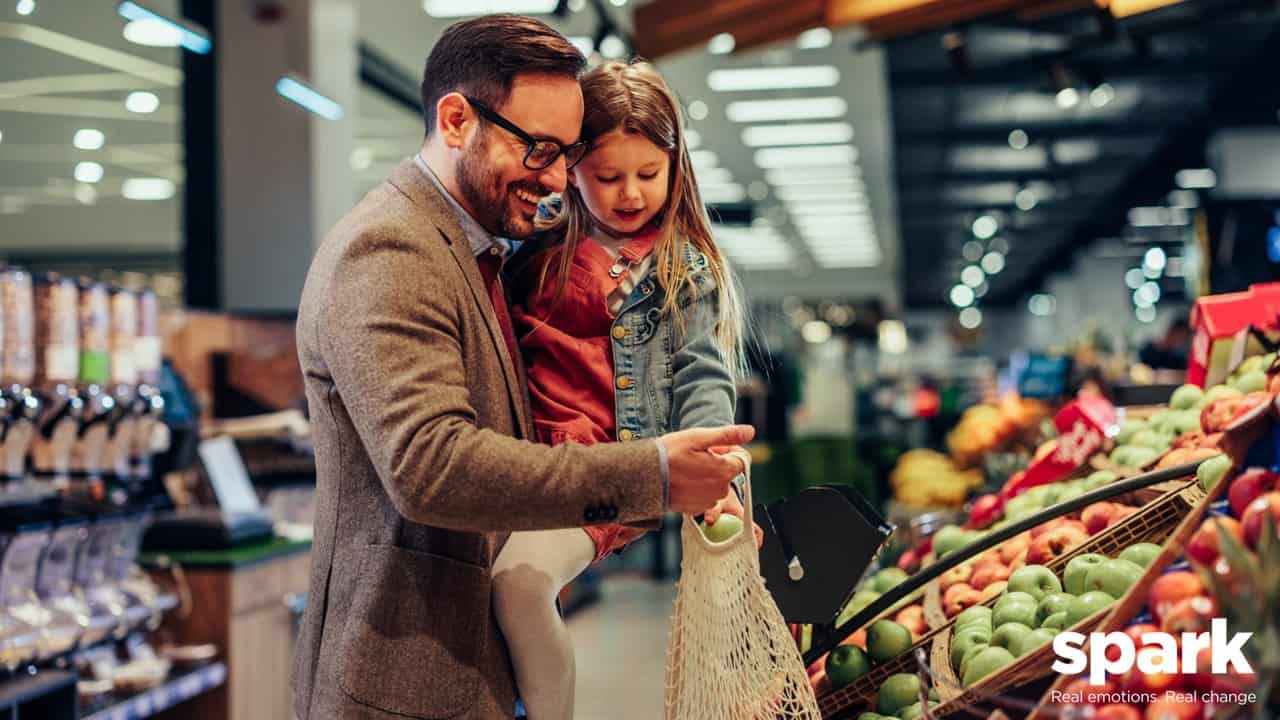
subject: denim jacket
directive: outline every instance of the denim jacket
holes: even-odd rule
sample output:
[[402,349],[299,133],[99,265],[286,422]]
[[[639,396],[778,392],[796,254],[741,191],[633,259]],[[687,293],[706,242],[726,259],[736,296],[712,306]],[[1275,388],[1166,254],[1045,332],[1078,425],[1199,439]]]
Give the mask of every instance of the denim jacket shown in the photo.
[[[611,337],[615,376],[626,376],[635,380],[623,388],[614,387],[617,436],[620,441],[657,437],[671,431],[732,424],[735,416],[736,394],[734,380],[715,343],[715,326],[718,316],[718,293],[705,256],[686,245],[684,254],[696,291],[686,286],[680,289],[684,329],[678,327],[674,318],[661,313],[667,294],[658,281],[656,261],[631,292],[614,319]],[[524,243],[511,265],[519,273],[530,250],[543,245],[544,237]]]

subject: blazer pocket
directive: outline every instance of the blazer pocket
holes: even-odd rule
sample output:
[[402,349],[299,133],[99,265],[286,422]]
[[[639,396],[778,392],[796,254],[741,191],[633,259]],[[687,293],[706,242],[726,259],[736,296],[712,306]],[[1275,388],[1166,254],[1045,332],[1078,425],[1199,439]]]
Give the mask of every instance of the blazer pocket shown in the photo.
[[388,545],[370,545],[361,549],[361,579],[340,644],[339,677],[343,690],[356,701],[389,712],[416,718],[437,719],[457,717],[475,707],[480,678],[477,663],[488,628],[490,576],[485,568],[449,558]]

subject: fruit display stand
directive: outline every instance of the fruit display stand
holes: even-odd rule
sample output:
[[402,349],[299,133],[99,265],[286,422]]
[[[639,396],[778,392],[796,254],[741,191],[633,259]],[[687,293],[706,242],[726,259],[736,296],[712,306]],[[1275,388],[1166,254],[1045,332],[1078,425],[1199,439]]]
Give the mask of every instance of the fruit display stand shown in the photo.
[[[1205,495],[1195,480],[1183,478],[1178,489],[1166,493],[1160,498],[1046,565],[1061,581],[1071,560],[1084,554],[1094,554],[1114,558],[1131,545],[1147,542],[1162,543],[1162,552],[1124,596],[1111,605],[1067,629],[1084,634],[1107,630],[1106,621],[1135,597],[1143,598],[1150,580],[1164,565],[1160,563],[1176,553],[1188,527],[1194,528],[1205,506]],[[963,687],[953,668],[952,627],[934,640],[931,656],[931,673],[942,703],[931,712],[938,718],[988,705],[993,698],[1051,675],[1055,656],[1051,644],[1047,642],[1020,656],[1012,663],[968,687]],[[993,607],[999,601],[993,597],[982,606]]]
[[[1177,477],[1184,478],[1180,491],[1168,493],[1141,513],[1134,513],[1095,536],[1085,545],[1057,558],[1052,569],[1060,574],[1068,561],[1078,553],[1111,548],[1116,552],[1133,543],[1166,536],[1195,503],[1194,481],[1184,479],[1194,472],[1195,464],[1169,469],[1096,489],[1031,516],[1016,521],[986,538],[954,551],[952,556],[924,570],[898,590],[904,598],[918,590],[917,584],[929,583],[949,569],[1057,516],[1073,512],[1094,502],[1132,493],[1147,484],[1164,482]],[[955,619],[949,619],[947,623],[926,633],[905,652],[877,666],[845,687],[819,696],[819,704],[825,718],[849,718],[872,705],[880,684],[893,675],[916,673],[922,657],[928,663],[940,636],[950,632]],[[886,597],[857,615],[843,627],[847,627],[846,636],[858,628],[870,625],[870,619],[884,617],[885,609],[876,605],[900,606],[901,598]]]

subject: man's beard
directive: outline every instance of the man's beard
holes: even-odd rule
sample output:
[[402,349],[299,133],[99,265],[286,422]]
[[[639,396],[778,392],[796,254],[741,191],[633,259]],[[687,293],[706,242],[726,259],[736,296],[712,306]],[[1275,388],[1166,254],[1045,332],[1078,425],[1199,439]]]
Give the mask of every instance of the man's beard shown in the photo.
[[[487,160],[487,144],[483,138],[476,138],[469,149],[465,151],[458,164],[457,175],[459,189],[474,214],[474,218],[486,231],[495,236],[512,239],[522,239],[532,234],[533,228],[532,220],[528,220],[514,207],[511,193],[516,187],[504,187]],[[548,194],[538,183],[521,183],[516,186],[542,197]]]

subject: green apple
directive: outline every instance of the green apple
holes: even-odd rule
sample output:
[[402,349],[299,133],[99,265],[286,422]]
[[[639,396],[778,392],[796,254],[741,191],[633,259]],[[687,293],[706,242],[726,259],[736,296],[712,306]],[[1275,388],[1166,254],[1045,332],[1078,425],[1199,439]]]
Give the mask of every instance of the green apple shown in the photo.
[[864,589],[856,592],[842,610],[835,623],[836,627],[840,627],[855,616],[859,612],[867,607],[882,594],[872,590]]
[[997,629],[1004,625],[1011,623],[1018,623],[1029,626],[1036,626],[1036,619],[1037,605],[1034,599],[1023,602],[1009,603],[1001,607],[997,607],[993,614],[993,627]]
[[1114,598],[1123,597],[1127,592],[1144,574],[1144,570],[1142,566],[1128,560],[1118,559],[1105,560],[1087,572],[1085,582],[1085,591],[1102,591]]
[[1075,597],[1068,608],[1066,620],[1066,627],[1072,627],[1115,602],[1115,598],[1107,593],[1100,591],[1090,591]]
[[1012,663],[1015,659],[1012,653],[1007,649],[998,647],[989,647],[970,660],[962,679],[962,684],[966,687],[971,687],[983,678],[996,672],[1002,668]]
[[855,645],[848,644],[839,646],[828,654],[825,664],[825,669],[833,689],[838,689],[856,680],[869,672],[871,665],[869,658],[863,650]]
[[969,532],[959,526],[949,525],[940,529],[934,534],[933,549],[935,556],[940,558],[961,547],[969,542]]
[[1057,489],[1054,485],[1048,484],[1034,487],[1025,491],[1021,496],[1042,507],[1052,504],[1057,493]]
[[1133,445],[1151,448],[1162,451],[1166,450],[1172,442],[1170,435],[1161,430],[1148,429],[1136,433],[1128,445]]
[[1196,471],[1197,478],[1202,489],[1208,492],[1218,483],[1231,467],[1232,463],[1230,457],[1224,454],[1210,457],[1201,462]]
[[[913,704],[899,710],[896,715],[897,720],[920,720],[923,716],[923,709],[921,703],[918,701]],[[930,707],[937,705],[937,701],[931,701]]]
[[936,687],[930,687],[927,693],[927,696],[930,701],[931,705],[940,701],[940,697],[938,691]]
[[1088,571],[1107,560],[1105,556],[1094,553],[1086,553],[1071,559],[1066,566],[1063,577],[1065,591],[1072,595],[1079,595],[1085,592],[1085,582]]
[[1026,517],[1040,510],[1042,506],[1035,496],[1029,496],[1025,493],[1007,501],[1003,509],[1004,517],[1012,522]]
[[1200,411],[1195,409],[1190,409],[1175,412],[1173,422],[1173,429],[1178,436],[1192,431],[1199,430],[1201,426],[1200,415]]
[[1119,559],[1129,561],[1144,568],[1148,568],[1162,550],[1160,546],[1152,543],[1139,543],[1124,549],[1118,556]]
[[1018,655],[1016,649],[1022,637],[1032,632],[1032,627],[1019,623],[1007,623],[999,627],[994,631],[989,646],[1002,647]]
[[1042,565],[1026,565],[1013,572],[1008,579],[1007,590],[1011,592],[1023,592],[1033,597],[1037,603],[1047,595],[1061,592],[1063,588],[1057,576],[1048,568]]
[[1055,504],[1059,504],[1064,503],[1083,494],[1088,490],[1085,485],[1083,480],[1080,480],[1062,484],[1055,499]]
[[1217,385],[1205,392],[1204,401],[1206,405],[1217,400],[1221,399],[1241,396],[1243,393],[1233,387],[1226,385]]
[[1020,637],[1014,647],[1009,649],[1017,656],[1025,655],[1039,648],[1045,644],[1052,641],[1056,636],[1056,631],[1044,628],[1040,628],[1032,631]]
[[1169,403],[1170,407],[1175,410],[1188,410],[1193,409],[1202,404],[1204,397],[1204,393],[1202,389],[1197,386],[1189,384],[1184,384],[1175,390],[1171,396]]
[[1042,597],[1037,607],[1037,619],[1040,626],[1043,626],[1044,620],[1059,613],[1065,612],[1073,596],[1065,592],[1054,592]]
[[958,630],[953,634],[951,646],[951,658],[953,667],[958,667],[965,653],[973,646],[990,644],[993,633],[989,628],[972,626]]
[[896,657],[910,648],[913,642],[911,633],[905,626],[891,620],[883,619],[874,623],[869,627],[867,635],[867,651],[873,661],[883,662]]
[[1028,604],[1034,606],[1038,603],[1035,597],[1025,592],[1010,590],[1006,588],[1006,592],[1000,596],[993,607],[993,623],[998,626],[1000,623],[994,623],[994,617],[1003,608],[1015,605]]
[[967,649],[958,665],[953,665],[953,668],[957,674],[957,677],[962,677],[967,668],[970,661],[984,650],[991,646],[987,643],[979,643],[971,646]]
[[[1040,628],[1056,631],[1066,630],[1068,619],[1068,612],[1065,610],[1049,616],[1040,623]],[[1074,601],[1074,596],[1067,596],[1072,598]]]
[[1130,443],[1133,436],[1138,432],[1148,428],[1147,422],[1140,420],[1127,420],[1121,424],[1117,435],[1115,439],[1118,445],[1126,445]]
[[890,567],[879,571],[873,578],[870,584],[871,589],[882,593],[890,590],[909,578],[908,573],[901,569],[896,567]]
[[1161,448],[1148,447],[1139,445],[1131,445],[1120,448],[1115,452],[1126,451],[1123,457],[1123,462],[1116,463],[1131,468],[1142,468],[1154,461],[1167,449],[1167,445]]
[[736,536],[743,529],[743,521],[736,516],[723,512],[717,519],[715,523],[709,526],[704,521],[701,526],[704,534],[708,540],[714,543],[722,543]]
[[883,682],[878,690],[877,709],[881,714],[894,715],[899,710],[917,702],[920,695],[920,684],[918,676],[913,673],[901,673],[892,675]]
[[1111,471],[1101,470],[1093,473],[1084,479],[1084,487],[1086,491],[1092,491],[1116,482],[1120,478],[1117,474]]
[[1245,394],[1264,391],[1266,388],[1267,381],[1265,373],[1259,370],[1251,370],[1240,375],[1231,385],[1240,392]]
[[954,626],[957,630],[974,624],[987,627],[989,630],[992,626],[992,618],[993,610],[989,607],[978,605],[967,608],[957,615],[954,624]]

